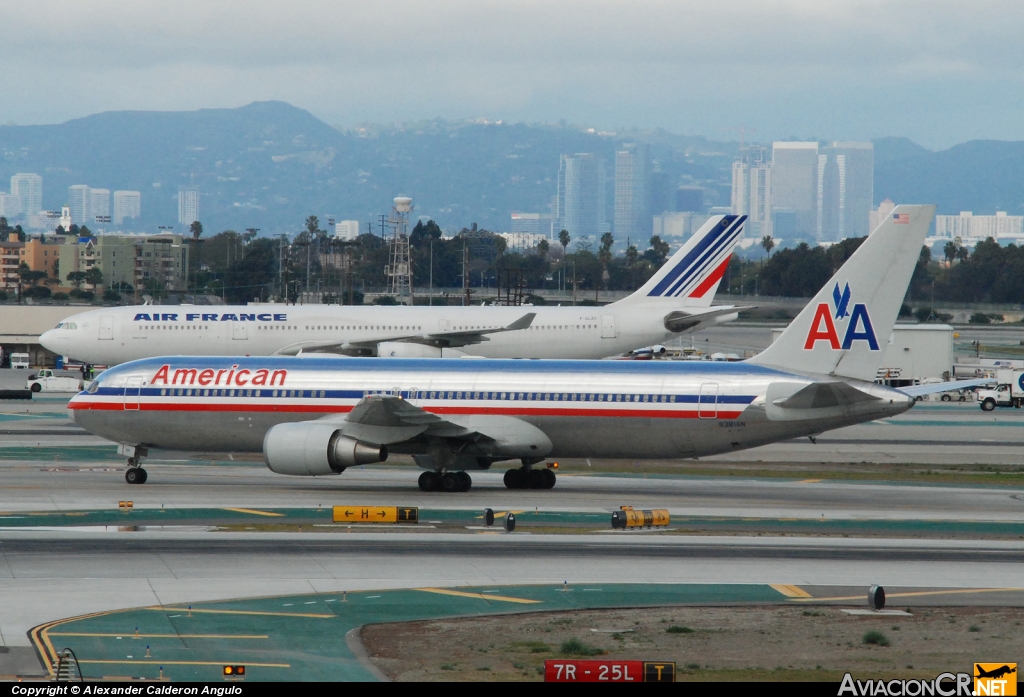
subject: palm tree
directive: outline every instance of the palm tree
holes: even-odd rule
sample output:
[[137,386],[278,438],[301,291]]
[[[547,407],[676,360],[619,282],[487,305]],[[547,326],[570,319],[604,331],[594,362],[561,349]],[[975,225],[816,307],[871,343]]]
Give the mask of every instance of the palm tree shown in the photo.
[[772,250],[776,245],[774,239],[769,235],[765,235],[767,236],[762,237],[760,244],[765,250],[769,257]]
[[566,260],[567,248],[571,240],[570,232],[563,228],[558,235],[559,242],[563,248],[562,267],[562,285],[564,290],[564,272]]

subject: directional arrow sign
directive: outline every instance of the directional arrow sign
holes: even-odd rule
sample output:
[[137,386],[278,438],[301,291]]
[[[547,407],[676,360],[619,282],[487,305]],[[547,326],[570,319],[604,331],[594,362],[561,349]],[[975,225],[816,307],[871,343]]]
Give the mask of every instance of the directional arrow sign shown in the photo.
[[334,506],[333,511],[333,522],[338,523],[410,523],[414,524],[418,522],[418,508],[412,507],[378,506],[354,507],[346,507]]

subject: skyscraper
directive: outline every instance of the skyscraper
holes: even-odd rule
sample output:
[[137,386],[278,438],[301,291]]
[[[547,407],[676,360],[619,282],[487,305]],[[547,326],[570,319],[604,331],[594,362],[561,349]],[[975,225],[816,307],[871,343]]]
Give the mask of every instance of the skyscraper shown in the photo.
[[193,187],[181,187],[179,190],[178,222],[187,227],[199,219],[198,207],[199,205],[199,190]]
[[106,219],[110,217],[110,192],[108,189],[96,188],[89,188],[89,195],[88,224],[92,224],[102,222],[110,222]]
[[768,160],[766,148],[751,147],[746,149],[740,160],[733,164],[731,204],[732,214],[748,215],[747,232],[750,237],[757,238],[774,235],[771,222],[772,202],[772,165]]
[[822,149],[819,157],[823,162],[823,170],[819,177],[822,183],[820,205],[822,213],[820,224],[821,230],[820,239],[836,241],[852,237],[863,237],[870,233],[869,216],[873,202],[873,144],[869,142],[834,142]]
[[19,173],[11,176],[10,193],[20,199],[21,214],[25,216],[38,214],[42,209],[42,177],[34,173]]
[[79,226],[87,224],[89,220],[90,186],[83,184],[69,186],[67,200],[67,204],[70,208],[71,218],[71,223]]
[[650,234],[652,229],[652,218],[650,212],[650,167],[649,146],[641,143],[625,143],[616,152],[615,158],[614,207],[614,231],[619,238],[629,237],[638,238]]
[[558,180],[558,189],[557,214],[559,230],[566,228],[575,239],[586,236],[597,236],[607,230],[605,212],[605,177],[603,163],[594,153],[579,153],[572,155],[562,155],[561,159]]
[[113,224],[120,225],[127,219],[138,219],[141,215],[141,193],[137,191],[118,190],[113,192]]
[[774,142],[773,147],[771,193],[772,212],[775,217],[773,226],[778,234],[783,237],[793,236],[810,240],[819,238],[819,156],[817,142]]

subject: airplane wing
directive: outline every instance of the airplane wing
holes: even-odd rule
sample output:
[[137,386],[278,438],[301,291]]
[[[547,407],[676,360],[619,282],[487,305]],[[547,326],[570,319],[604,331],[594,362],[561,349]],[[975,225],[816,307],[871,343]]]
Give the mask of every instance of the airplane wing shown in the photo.
[[[343,435],[361,442],[376,445],[391,445],[414,442],[424,444],[443,443],[452,457],[460,453],[473,457],[504,459],[519,457],[542,458],[552,449],[551,441],[540,429],[513,417],[494,415],[438,415],[416,406],[402,397],[391,395],[367,395],[344,417],[332,415],[316,422],[337,424]],[[430,457],[439,457],[437,447],[430,451]]]
[[931,383],[894,388],[907,395],[914,397],[962,389],[970,388],[993,383],[997,381],[993,378],[980,378],[976,379],[951,381],[936,383]]
[[687,331],[709,320],[752,309],[757,306],[716,306],[704,308],[693,308],[685,310],[676,310],[666,315],[664,319],[664,325],[669,331],[676,332]]
[[348,341],[297,342],[279,349],[274,355],[296,355],[301,352],[315,352],[342,353],[375,348],[381,342],[395,342],[418,343],[443,348],[456,348],[489,340],[486,335],[525,329],[531,325],[536,316],[536,312],[529,312],[505,327],[464,329],[385,337],[374,338],[352,342]]

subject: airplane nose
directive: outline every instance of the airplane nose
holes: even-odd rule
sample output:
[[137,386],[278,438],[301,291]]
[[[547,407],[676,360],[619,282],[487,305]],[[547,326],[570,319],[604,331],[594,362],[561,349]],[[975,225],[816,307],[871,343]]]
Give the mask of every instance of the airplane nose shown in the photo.
[[57,330],[52,329],[43,333],[40,337],[40,342],[43,347],[52,352],[60,354],[62,352],[59,347],[60,342],[57,339]]

